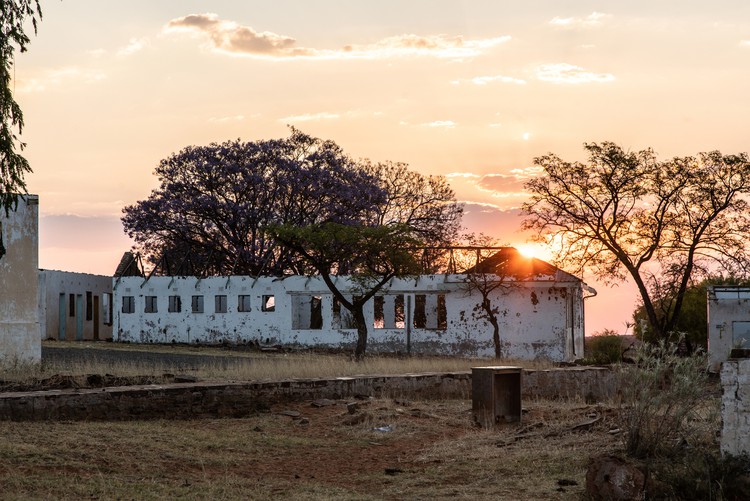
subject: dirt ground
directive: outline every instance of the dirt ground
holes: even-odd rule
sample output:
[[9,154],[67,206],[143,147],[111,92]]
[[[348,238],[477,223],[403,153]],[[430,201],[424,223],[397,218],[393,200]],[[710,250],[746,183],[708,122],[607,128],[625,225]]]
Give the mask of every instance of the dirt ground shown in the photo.
[[241,419],[107,423],[0,423],[0,491],[3,499],[448,499],[581,499],[589,456],[621,447],[615,408],[571,402],[525,402],[522,422],[491,430],[479,429],[473,424],[470,401],[458,400],[414,402],[402,399],[374,399],[353,401],[310,401],[274,406],[267,412]]

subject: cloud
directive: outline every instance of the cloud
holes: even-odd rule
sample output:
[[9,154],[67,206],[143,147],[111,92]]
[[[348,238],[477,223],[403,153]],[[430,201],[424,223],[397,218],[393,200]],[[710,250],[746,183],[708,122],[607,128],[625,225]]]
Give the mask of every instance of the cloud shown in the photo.
[[304,122],[327,120],[335,120],[341,118],[341,114],[337,113],[323,112],[311,114],[306,114],[296,115],[284,117],[278,120],[285,123]]
[[77,67],[65,67],[46,71],[41,76],[20,80],[17,89],[18,93],[28,93],[41,92],[73,84],[81,84],[88,85],[98,83],[106,79],[106,74],[102,71],[90,69],[81,69]]
[[[235,116],[216,117],[212,117],[207,120],[211,123],[217,123],[238,122],[243,121],[247,118],[243,115],[233,115]],[[260,116],[259,114],[255,114],[250,118],[256,118]]]
[[525,241],[529,235],[521,231],[522,215],[519,209],[510,209],[504,210],[498,206],[466,200],[462,202],[464,206],[463,224],[468,232],[481,233],[494,237],[502,244]]
[[213,50],[224,53],[239,56],[282,59],[288,58],[351,59],[369,59],[414,56],[424,56],[457,58],[477,56],[488,49],[504,43],[510,40],[509,36],[481,39],[466,39],[462,36],[433,35],[425,36],[406,34],[386,38],[372,44],[348,45],[336,50],[299,47],[296,40],[291,37],[270,32],[259,32],[248,26],[243,26],[237,23],[220,19],[217,14],[206,13],[204,14],[193,14],[169,21],[163,29],[164,33],[182,32],[197,36],[207,37]]
[[741,47],[750,48],[750,40],[741,40],[739,44]]
[[605,20],[607,20],[613,17],[613,15],[596,12],[594,12],[584,18],[576,17],[556,17],[549,21],[549,24],[557,28],[570,29],[582,29],[595,28],[601,26]]
[[526,81],[525,80],[507,76],[499,75],[493,76],[480,76],[464,80],[454,80],[450,83],[457,85],[463,83],[470,83],[475,85],[482,86],[493,83],[515,84],[520,85],[525,85]]
[[536,68],[536,75],[539,80],[555,83],[572,84],[595,83],[609,82],[615,80],[614,75],[607,73],[595,73],[587,71],[580,67],[564,63],[542,65]]
[[516,175],[494,174],[488,174],[481,177],[476,183],[477,188],[487,192],[491,192],[493,197],[504,198],[511,196],[517,196],[524,191],[523,186],[526,180]]
[[422,124],[423,126],[435,128],[453,128],[457,125],[454,121],[448,120],[439,120],[426,123]]
[[117,51],[117,55],[122,56],[128,56],[140,51],[145,48],[149,44],[148,39],[144,38],[137,39],[133,37],[126,46]]

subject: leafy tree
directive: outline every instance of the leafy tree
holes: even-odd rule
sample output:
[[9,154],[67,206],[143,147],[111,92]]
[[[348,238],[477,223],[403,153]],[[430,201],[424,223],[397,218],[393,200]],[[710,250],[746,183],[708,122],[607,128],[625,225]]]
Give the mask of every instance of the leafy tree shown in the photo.
[[[27,161],[17,150],[23,150],[25,144],[19,141],[18,137],[22,132],[24,122],[21,108],[14,98],[11,84],[13,75],[14,53],[16,46],[20,52],[25,52],[30,39],[24,28],[27,19],[31,19],[34,31],[36,34],[38,20],[41,20],[42,14],[38,0],[0,0],[0,209],[4,210],[6,216],[17,207],[19,193],[23,194],[27,193],[24,175],[32,170]],[[0,223],[0,259],[5,253],[2,237],[2,223]],[[18,135],[14,131],[17,127]]]
[[[207,146],[190,146],[160,162],[156,170],[161,184],[148,198],[125,208],[122,220],[128,235],[134,239],[142,252],[150,257],[152,263],[172,263],[163,270],[167,273],[197,274],[197,263],[203,263],[202,273],[209,274],[279,275],[306,271],[299,259],[268,237],[264,229],[271,224],[311,225],[328,221],[346,223],[374,217],[376,207],[384,202],[384,193],[372,175],[366,173],[333,142],[314,138],[292,127],[289,138],[252,142],[231,141]],[[188,261],[194,265],[186,267]]]
[[[674,330],[685,335],[686,342],[692,347],[700,347],[707,350],[708,325],[707,310],[707,287],[714,285],[750,285],[750,280],[733,277],[710,276],[696,283],[691,283],[685,292],[680,313],[676,320]],[[635,335],[640,339],[647,341],[655,341],[654,333],[643,325],[648,324],[646,312],[643,305],[639,305],[633,313]],[[662,317],[670,312],[674,306],[676,298],[668,296],[656,298],[655,303],[658,317]]]
[[[424,252],[427,245],[444,245],[455,240],[463,209],[443,177],[425,176],[407,169],[406,164],[394,163],[373,164],[364,161],[364,170],[377,179],[386,196],[375,208],[373,215],[353,224],[326,223],[303,226],[289,224],[270,228],[269,233],[286,247],[301,256],[322,278],[338,302],[351,313],[358,333],[354,357],[360,361],[366,353],[368,330],[363,311],[364,306],[374,295],[383,290],[391,279],[424,272]],[[339,289],[333,275],[349,275],[355,286],[350,295]]]
[[[364,314],[364,305],[394,277],[419,273],[419,257],[415,250],[422,243],[414,237],[413,228],[402,224],[368,226],[362,225],[346,225],[335,223],[324,223],[301,227],[288,224],[269,228],[269,232],[286,246],[298,254],[310,264],[322,278],[338,302],[351,313],[358,334],[354,359],[361,360],[366,353],[368,329]],[[353,290],[343,290],[333,276],[342,274],[341,270],[346,270],[354,284]]]
[[[748,262],[745,243],[750,227],[744,195],[750,187],[750,163],[746,154],[724,155],[716,151],[659,162],[651,149],[631,153],[610,142],[584,144],[589,156],[587,163],[565,161],[553,154],[535,158],[535,164],[545,172],[525,184],[532,197],[523,206],[525,228],[537,231],[540,239],[552,243],[559,249],[556,257],[581,271],[588,269],[605,282],[614,283],[630,278],[634,281],[639,291],[648,323],[656,338],[663,339],[676,329],[689,283],[715,269],[736,272],[745,268]],[[675,298],[670,308],[659,316],[656,299],[666,297]]]

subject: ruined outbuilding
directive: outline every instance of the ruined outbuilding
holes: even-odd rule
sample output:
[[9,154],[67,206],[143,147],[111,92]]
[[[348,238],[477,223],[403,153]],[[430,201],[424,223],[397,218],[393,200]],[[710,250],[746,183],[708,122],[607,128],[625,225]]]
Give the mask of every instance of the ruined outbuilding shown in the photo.
[[9,362],[41,362],[41,347],[37,301],[38,235],[38,197],[34,195],[19,197],[17,208],[6,215],[5,210],[0,210],[0,220],[4,245],[7,253],[0,259],[0,361]]
[[[584,292],[594,292],[578,278],[540,260],[522,257],[515,249],[507,248],[464,273],[422,275],[415,278],[394,279],[365,306],[365,313],[369,328],[368,351],[473,356],[492,356],[494,352],[490,327],[475,311],[481,297],[467,286],[468,273],[483,273],[507,285],[492,292],[490,299],[498,309],[503,357],[523,359],[546,359],[554,361],[571,361],[583,356],[584,322]],[[321,278],[300,276],[278,277],[225,276],[221,277],[169,276],[118,276],[113,279],[114,341],[149,343],[224,343],[341,348],[350,348],[356,341],[357,335],[348,312],[336,301]],[[336,277],[338,287],[357,295],[356,282],[345,276]]]
[[728,359],[733,349],[750,349],[750,287],[734,285],[717,285],[708,287],[707,292],[708,316],[708,345],[709,369],[713,372],[718,372],[722,363]]

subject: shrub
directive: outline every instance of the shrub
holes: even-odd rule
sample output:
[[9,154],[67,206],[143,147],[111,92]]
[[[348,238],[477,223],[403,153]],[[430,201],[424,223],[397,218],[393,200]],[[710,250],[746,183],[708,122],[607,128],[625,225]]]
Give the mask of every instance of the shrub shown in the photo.
[[631,457],[642,458],[672,455],[687,446],[695,449],[715,446],[718,421],[718,398],[711,398],[707,370],[707,357],[702,351],[690,356],[677,356],[677,345],[661,342],[652,344],[645,343],[636,350],[634,364],[621,367],[622,373],[623,417],[626,434],[626,451]]
[[622,347],[622,337],[612,331],[604,331],[603,333],[595,335],[586,339],[584,363],[592,365],[604,365],[618,363],[622,361],[623,348]]

